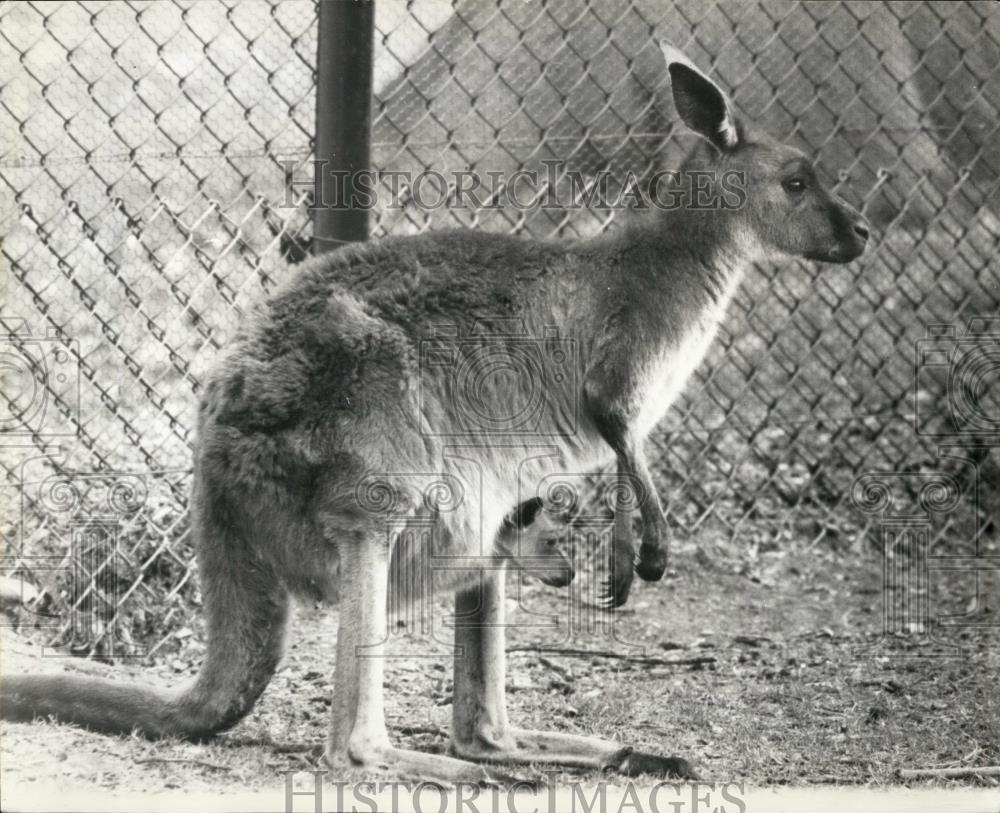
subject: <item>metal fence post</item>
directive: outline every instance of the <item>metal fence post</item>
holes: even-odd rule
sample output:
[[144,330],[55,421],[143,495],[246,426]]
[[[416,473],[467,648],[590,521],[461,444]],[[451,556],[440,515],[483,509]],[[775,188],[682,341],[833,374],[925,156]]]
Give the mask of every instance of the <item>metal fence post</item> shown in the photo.
[[346,242],[367,240],[369,233],[369,207],[358,205],[358,195],[364,191],[358,185],[357,172],[370,171],[372,75],[374,26],[374,0],[320,0],[318,22],[315,158],[315,195],[313,252],[317,254],[331,250]]

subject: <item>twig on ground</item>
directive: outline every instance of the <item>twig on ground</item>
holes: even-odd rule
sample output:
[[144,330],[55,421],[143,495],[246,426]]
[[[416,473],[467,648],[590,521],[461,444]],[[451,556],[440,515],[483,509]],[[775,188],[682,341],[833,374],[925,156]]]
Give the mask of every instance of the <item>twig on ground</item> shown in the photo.
[[564,678],[569,677],[569,670],[565,667],[542,655],[539,658],[539,663],[558,673]]
[[899,769],[899,778],[906,779],[931,778],[935,777],[942,778],[956,778],[978,776],[987,776],[1000,777],[1000,766],[981,766],[975,767],[935,768]]
[[187,764],[199,766],[214,770],[224,771],[228,772],[233,771],[231,767],[201,760],[182,758],[152,757],[133,760],[136,764],[157,763],[174,763]]
[[819,785],[840,784],[845,781],[843,777],[832,774],[817,774],[819,775],[809,776],[804,778],[804,785]]
[[319,747],[316,743],[310,742],[296,741],[283,743],[277,741],[266,735],[259,737],[236,737],[228,736],[218,741],[222,745],[229,748],[246,747],[265,747],[275,753],[292,753],[307,752]]
[[302,753],[316,751],[318,752],[322,750],[322,745],[318,743],[292,742],[284,743],[274,742],[270,747],[273,753],[281,754]]
[[536,645],[523,645],[506,648],[508,652],[543,652],[568,656],[581,657],[594,657],[620,660],[631,663],[654,666],[668,666],[701,665],[715,662],[716,658],[712,656],[697,656],[689,658],[669,659],[638,656],[631,656],[611,651],[553,647]]
[[392,729],[404,735],[424,734],[428,734],[441,737],[447,737],[449,734],[439,727],[435,726],[413,725],[390,725]]

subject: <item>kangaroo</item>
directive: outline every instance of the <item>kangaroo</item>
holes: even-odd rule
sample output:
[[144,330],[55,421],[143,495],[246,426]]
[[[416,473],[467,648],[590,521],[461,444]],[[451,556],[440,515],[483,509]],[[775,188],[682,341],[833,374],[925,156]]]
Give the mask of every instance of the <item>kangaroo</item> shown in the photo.
[[496,553],[503,559],[512,563],[515,568],[534,576],[549,586],[563,587],[571,583],[575,575],[573,565],[561,550],[556,546],[559,539],[567,533],[567,524],[558,522],[545,508],[543,499],[536,496],[523,502],[503,520],[495,542]]
[[[480,763],[543,764],[691,776],[684,759],[641,754],[615,741],[514,727],[508,719],[505,697],[503,568],[491,565],[509,544],[512,508],[533,499],[560,472],[586,472],[612,458],[641,494],[642,538],[635,569],[644,580],[660,579],[665,568],[667,525],[642,453],[642,442],[702,358],[748,264],[786,256],[843,264],[862,255],[870,232],[862,215],[819,185],[808,158],[739,120],[727,95],[675,48],[661,43],[678,115],[703,141],[681,169],[709,170],[709,192],[721,193],[727,172],[746,179],[743,205],[663,207],[620,233],[564,245],[472,231],[433,232],[354,245],[309,261],[249,318],[207,381],[200,403],[191,510],[208,635],[206,660],[191,684],[170,692],[75,676],[5,676],[2,685],[2,717],[22,721],[49,716],[98,731],[203,739],[235,725],[254,704],[279,664],[291,596],[339,595],[341,608],[331,726],[324,754],[329,764],[456,782],[489,779]],[[387,595],[395,569],[432,560],[456,598],[453,716],[449,755],[427,754],[392,746],[383,717],[383,683]],[[631,578],[633,551],[627,523],[618,520],[612,556],[619,595]],[[419,524],[430,529],[401,545],[399,530]]]

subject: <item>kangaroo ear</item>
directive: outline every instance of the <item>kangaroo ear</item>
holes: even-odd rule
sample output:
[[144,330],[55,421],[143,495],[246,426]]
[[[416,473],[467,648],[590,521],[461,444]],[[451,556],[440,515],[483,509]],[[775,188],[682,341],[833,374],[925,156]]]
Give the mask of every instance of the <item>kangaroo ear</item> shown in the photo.
[[534,497],[518,505],[504,520],[505,525],[509,525],[521,529],[525,528],[533,523],[544,504],[541,498]]
[[722,152],[732,151],[739,145],[741,135],[729,98],[716,84],[703,73],[680,51],[668,43],[660,41],[660,46],[666,62],[671,81],[672,93],[676,108],[681,118],[690,129],[706,139]]

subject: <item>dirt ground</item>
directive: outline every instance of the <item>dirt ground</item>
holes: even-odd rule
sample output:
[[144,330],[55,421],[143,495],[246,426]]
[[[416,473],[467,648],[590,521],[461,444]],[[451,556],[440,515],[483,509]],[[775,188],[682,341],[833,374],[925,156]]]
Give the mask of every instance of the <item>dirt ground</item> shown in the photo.
[[[508,686],[509,711],[515,723],[614,738],[644,750],[688,758],[705,781],[775,785],[898,786],[997,789],[996,777],[900,781],[899,769],[1000,765],[1000,638],[995,587],[970,618],[980,626],[934,629],[935,644],[909,634],[892,641],[881,637],[881,565],[872,549],[845,554],[818,550],[765,556],[752,569],[735,562],[710,561],[689,548],[675,555],[675,568],[661,584],[636,584],[628,606],[609,619],[568,609],[586,586],[560,591],[511,579]],[[234,730],[205,745],[100,736],[56,724],[4,725],[0,753],[4,786],[24,792],[57,784],[80,789],[211,792],[281,789],[286,771],[317,767],[316,753],[284,749],[323,743],[332,686],[337,611],[300,608],[283,666],[253,713]],[[398,743],[427,750],[443,750],[451,713],[447,617],[443,604],[435,609],[430,635],[394,639],[386,680],[386,713]],[[117,669],[63,658],[44,658],[6,629],[3,671],[77,669],[177,683],[186,676],[174,670]],[[970,586],[954,582],[932,588],[958,602]],[[563,774],[561,780],[595,781],[596,776]]]

